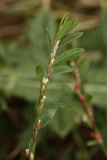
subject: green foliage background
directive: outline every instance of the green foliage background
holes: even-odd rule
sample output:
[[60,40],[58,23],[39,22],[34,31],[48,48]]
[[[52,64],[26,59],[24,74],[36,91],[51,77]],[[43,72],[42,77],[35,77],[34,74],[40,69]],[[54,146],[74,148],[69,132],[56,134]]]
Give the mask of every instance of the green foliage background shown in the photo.
[[[29,22],[27,32],[19,37],[17,41],[0,42],[0,97],[1,135],[1,144],[0,159],[18,159],[17,154],[22,159],[20,155],[27,146],[28,142],[31,137],[32,133],[35,114],[35,106],[38,100],[40,86],[38,77],[35,73],[35,67],[41,63],[46,73],[47,66],[49,61],[49,44],[46,31],[46,26],[50,32],[53,42],[57,31],[57,22],[53,16],[51,9],[41,8],[38,12]],[[89,148],[86,147],[86,142],[90,139],[89,134],[91,131],[86,122],[82,121],[85,114],[77,97],[73,88],[74,81],[71,73],[70,74],[52,75],[46,94],[47,98],[47,102],[51,103],[54,102],[75,103],[75,106],[71,110],[58,109],[56,114],[51,122],[44,128],[39,131],[37,152],[36,153],[36,159],[40,160],[45,159],[55,159],[68,160],[72,158],[74,160],[83,160],[93,159],[93,153],[95,150],[97,156],[99,151],[101,155],[103,154],[100,150],[99,146],[92,147],[92,154]],[[106,137],[107,131],[106,123],[107,119],[107,72],[106,74],[107,66],[107,47],[106,43],[107,35],[106,31],[107,25],[107,15],[106,11],[102,11],[99,25],[95,28],[85,30],[83,36],[74,42],[75,45],[86,49],[80,61],[76,60],[81,76],[82,85],[84,94],[86,95],[89,106],[93,109],[96,120],[107,146],[107,141]],[[70,45],[59,48],[58,54],[64,52]],[[10,142],[10,148],[5,146]],[[10,119],[9,115],[14,117]],[[14,118],[15,115],[19,118]],[[91,94],[92,99],[89,98]],[[57,150],[59,150],[59,156]],[[70,142],[70,144],[65,142]],[[56,154],[56,157],[53,155]]]

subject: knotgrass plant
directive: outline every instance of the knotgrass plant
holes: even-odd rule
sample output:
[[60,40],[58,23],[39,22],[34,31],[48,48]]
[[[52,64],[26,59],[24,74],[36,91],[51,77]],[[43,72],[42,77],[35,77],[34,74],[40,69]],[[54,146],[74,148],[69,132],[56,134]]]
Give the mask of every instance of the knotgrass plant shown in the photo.
[[39,129],[42,128],[48,124],[55,114],[57,107],[67,108],[71,108],[73,106],[70,104],[56,103],[46,104],[45,106],[45,102],[46,98],[45,93],[47,88],[48,82],[49,84],[51,74],[54,73],[63,73],[72,72],[73,70],[73,68],[68,66],[69,65],[61,65],[68,61],[75,58],[81,54],[84,50],[85,49],[80,48],[76,48],[68,50],[60,55],[56,57],[57,52],[60,46],[68,43],[72,40],[77,38],[81,36],[82,34],[82,32],[75,33],[70,35],[66,37],[65,36],[71,29],[75,27],[78,23],[75,19],[68,19],[68,13],[66,13],[63,17],[60,23],[58,32],[57,33],[54,44],[52,44],[51,38],[49,32],[47,28],[48,39],[49,38],[50,51],[51,51],[49,64],[47,69],[47,73],[48,74],[44,75],[44,71],[42,67],[43,66],[38,65],[36,68],[36,74],[39,76],[40,80],[40,94],[37,107],[37,113],[35,119],[34,126],[33,135],[28,145],[28,149],[26,149],[26,155],[29,159],[30,160],[34,160],[34,156],[36,145],[37,138],[38,132]]
[[[49,104],[45,104],[46,97],[45,93],[47,88],[47,86],[50,80],[51,74],[60,73],[65,73],[72,72],[73,70],[74,65],[68,66],[66,62],[71,60],[79,56],[85,50],[82,48],[74,48],[66,51],[58,56],[57,57],[57,52],[60,46],[68,43],[75,39],[80,37],[83,33],[81,32],[74,33],[67,36],[66,35],[71,29],[75,27],[78,23],[75,19],[68,19],[68,13],[66,13],[61,20],[57,34],[53,45],[49,32],[47,28],[47,33],[49,41],[50,49],[50,57],[49,64],[47,68],[47,72],[45,76],[44,71],[41,65],[36,66],[36,73],[38,76],[40,80],[40,94],[37,106],[36,105],[37,112],[35,118],[33,133],[33,135],[28,145],[28,149],[26,149],[26,156],[27,156],[29,160],[34,160],[34,156],[36,147],[37,138],[39,129],[40,129],[47,125],[51,120],[55,114],[56,111],[58,107],[61,107],[67,109],[71,108],[73,106],[72,104],[54,103]],[[95,126],[94,120],[91,112],[87,106],[85,109],[88,116],[90,120],[92,127],[93,125]],[[107,153],[102,140],[101,135],[100,138],[96,138],[96,140],[101,144],[103,151],[104,149],[105,155]],[[85,104],[84,96],[81,94],[82,95],[78,95],[82,104],[84,105]],[[96,133],[95,135],[99,136],[98,130],[94,127],[94,131],[96,131]],[[79,89],[79,93],[82,93],[80,92],[80,88],[78,88],[78,86],[75,86],[75,89]],[[76,80],[78,81],[79,77],[78,76]]]

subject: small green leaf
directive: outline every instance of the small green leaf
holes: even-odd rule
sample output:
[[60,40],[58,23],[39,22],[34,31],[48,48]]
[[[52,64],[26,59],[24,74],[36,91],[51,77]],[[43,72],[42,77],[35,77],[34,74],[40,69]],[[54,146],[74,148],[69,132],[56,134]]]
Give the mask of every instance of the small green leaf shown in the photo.
[[98,144],[98,141],[96,140],[91,140],[87,142],[86,145],[90,147]]
[[74,69],[68,66],[56,66],[58,67],[54,67],[53,72],[54,73],[66,73],[74,71],[72,70]]
[[52,43],[50,35],[48,28],[46,28],[46,29],[48,36],[50,48],[50,52],[52,49]]
[[93,97],[92,95],[89,94],[85,95],[85,96],[87,103],[90,103]]
[[80,55],[83,51],[84,53],[84,49],[80,48],[74,48],[76,49],[71,49],[63,53],[55,59],[54,65],[55,64],[57,64],[61,62],[65,62],[73,59]]
[[72,41],[73,40],[78,38],[83,35],[83,32],[76,32],[78,33],[74,33],[66,37],[61,41],[60,45],[64,45]]
[[65,13],[61,20],[59,27],[59,30],[63,24],[68,16],[68,12],[66,13]]
[[71,109],[74,105],[75,104],[70,104],[58,103],[51,103],[46,106],[59,107],[66,109]]
[[39,64],[36,68],[36,73],[42,82],[43,76],[44,78],[44,73],[43,69]]
[[51,106],[46,106],[43,110],[42,114],[40,118],[41,122],[41,128],[42,128],[48,124],[52,119],[56,112],[57,108],[55,105],[55,107],[50,105]]
[[74,93],[74,91],[70,86],[66,85],[62,85],[61,87],[64,92],[70,94]]
[[79,71],[80,75],[86,73],[90,66],[91,62],[89,59],[84,61],[83,61],[79,68]]
[[70,19],[72,20],[69,20],[65,23],[63,25],[59,30],[56,37],[56,41],[57,41],[64,37],[66,34],[68,32],[79,23],[75,22],[75,19]]

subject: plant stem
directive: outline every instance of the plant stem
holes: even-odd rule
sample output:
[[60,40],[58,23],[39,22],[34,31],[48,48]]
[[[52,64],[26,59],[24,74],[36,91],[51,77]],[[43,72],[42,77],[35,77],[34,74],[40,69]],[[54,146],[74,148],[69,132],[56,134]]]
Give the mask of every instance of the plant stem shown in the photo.
[[40,115],[43,109],[46,97],[45,95],[46,89],[47,86],[50,79],[51,74],[53,70],[53,66],[55,58],[58,48],[60,41],[59,41],[55,42],[55,43],[54,47],[50,56],[50,60],[49,65],[47,71],[46,77],[43,78],[41,85],[39,100],[37,108],[37,112],[35,120],[34,128],[33,132],[33,136],[31,140],[32,141],[32,145],[29,151],[29,149],[26,149],[26,154],[29,159],[30,160],[34,160],[34,154],[36,146],[37,137],[39,128],[40,128],[41,121],[40,120]]
[[91,109],[88,105],[85,97],[82,92],[81,87],[81,81],[79,72],[77,67],[76,66],[75,62],[73,61],[71,61],[70,64],[73,68],[74,66],[74,75],[75,83],[74,85],[75,91],[79,99],[86,114],[89,120],[91,127],[94,131],[93,138],[95,138],[97,140],[101,147],[106,157],[107,157],[107,150],[102,137],[100,133],[99,129],[98,129],[94,119],[93,113]]

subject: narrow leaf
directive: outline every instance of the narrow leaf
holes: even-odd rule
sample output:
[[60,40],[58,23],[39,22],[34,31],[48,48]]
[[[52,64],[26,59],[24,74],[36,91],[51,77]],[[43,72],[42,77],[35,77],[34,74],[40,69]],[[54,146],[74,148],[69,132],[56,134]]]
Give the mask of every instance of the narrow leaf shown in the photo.
[[74,48],[76,49],[71,49],[63,53],[59,56],[57,57],[54,63],[55,64],[57,64],[61,62],[65,62],[73,59],[80,55],[83,51],[84,53],[84,49],[80,48]]
[[89,94],[85,95],[85,96],[87,103],[90,103],[93,97],[92,95]]
[[78,33],[74,33],[66,37],[61,41],[60,45],[64,45],[72,41],[73,40],[78,38],[83,35],[83,32],[76,32]]
[[96,140],[91,140],[87,142],[86,145],[90,147],[98,144],[98,141]]
[[58,33],[57,32],[56,41],[57,41],[65,36],[67,32],[68,32],[79,23],[75,22],[75,19],[70,19],[72,20],[69,20],[65,23],[63,25],[60,29]]
[[28,147],[30,152],[33,152],[35,148],[36,142],[31,138],[29,142]]
[[42,114],[40,119],[41,121],[41,128],[42,128],[48,124],[52,119],[54,116],[56,112],[57,108],[55,105],[55,107],[53,106],[48,106],[46,107],[45,107]]
[[69,12],[65,13],[61,20],[59,27],[59,29],[60,29],[64,22],[67,17],[68,13]]
[[44,76],[44,72],[42,67],[39,65],[36,67],[36,73],[40,79],[41,80],[42,80]]
[[72,70],[74,69],[68,66],[58,66],[53,69],[53,73],[66,73],[74,71]]
[[46,28],[47,33],[49,41],[50,48],[50,52],[52,49],[52,43],[50,35],[48,28]]
[[75,104],[70,104],[58,103],[51,103],[46,106],[59,107],[66,109],[71,109],[74,105]]
[[82,63],[79,68],[79,71],[80,75],[87,73],[88,68],[89,69],[91,62],[90,60],[86,60],[83,62]]

